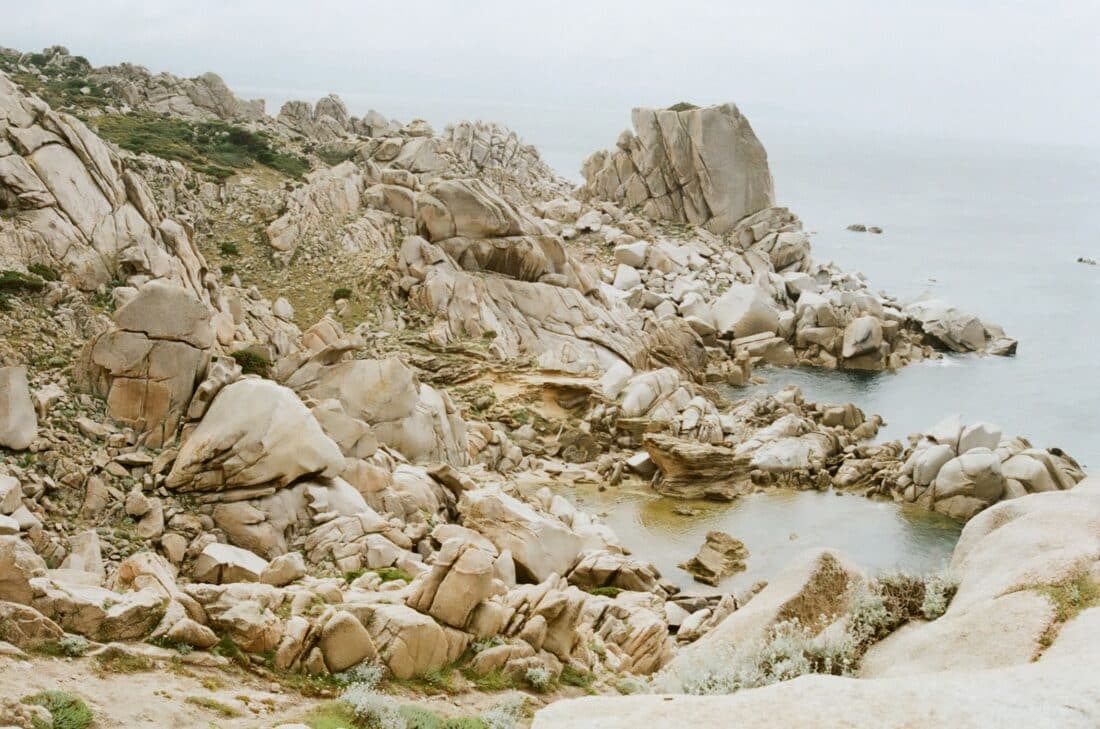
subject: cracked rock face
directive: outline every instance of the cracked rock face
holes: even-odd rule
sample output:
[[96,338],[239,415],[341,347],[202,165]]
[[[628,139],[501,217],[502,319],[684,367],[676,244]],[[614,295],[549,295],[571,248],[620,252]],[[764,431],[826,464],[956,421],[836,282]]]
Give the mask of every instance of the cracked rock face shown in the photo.
[[146,183],[125,167],[104,142],[75,117],[55,112],[36,96],[28,95],[0,72],[0,210],[0,268],[22,269],[32,261],[58,268],[70,282],[86,290],[129,276],[172,279],[205,299],[205,261],[181,225],[161,217]]
[[246,378],[224,388],[214,400],[202,421],[185,440],[166,482],[169,487],[183,492],[194,491],[208,492],[255,487],[260,491],[274,492],[305,475],[336,476],[343,469],[344,459],[337,445],[325,435],[311,413],[292,391],[268,380]]
[[211,312],[192,292],[170,283],[154,281],[147,284],[116,312],[113,327],[90,341],[86,348],[82,364],[85,380],[97,391],[106,397],[109,412],[116,421],[130,426],[143,435],[146,444],[155,447],[169,441],[177,433],[178,425],[206,371],[214,338],[210,322]]
[[612,201],[629,208],[640,208],[645,216],[666,221],[699,225],[715,233],[729,232],[741,218],[774,205],[773,183],[764,147],[756,137],[748,121],[732,103],[703,108],[671,109],[635,108],[631,114],[635,133],[623,132],[615,150],[598,152],[583,163],[586,190],[591,196]]

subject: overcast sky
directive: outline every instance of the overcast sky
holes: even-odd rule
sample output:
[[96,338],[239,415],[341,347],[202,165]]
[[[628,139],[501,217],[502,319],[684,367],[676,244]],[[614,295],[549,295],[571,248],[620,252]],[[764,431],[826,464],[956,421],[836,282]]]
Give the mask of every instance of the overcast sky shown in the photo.
[[435,123],[473,116],[505,121],[539,145],[560,146],[568,136],[584,148],[609,145],[628,121],[631,106],[736,101],[757,128],[819,129],[1032,143],[1042,142],[1100,146],[1100,0],[886,0],[652,1],[556,0],[542,3],[502,0],[347,2],[308,0],[190,0],[186,3],[115,0],[1,0],[0,44],[30,50],[61,43],[99,65],[127,60],[185,76],[215,70],[239,93],[267,98],[271,114],[284,99],[340,92],[355,114],[372,107],[403,120],[420,115]]

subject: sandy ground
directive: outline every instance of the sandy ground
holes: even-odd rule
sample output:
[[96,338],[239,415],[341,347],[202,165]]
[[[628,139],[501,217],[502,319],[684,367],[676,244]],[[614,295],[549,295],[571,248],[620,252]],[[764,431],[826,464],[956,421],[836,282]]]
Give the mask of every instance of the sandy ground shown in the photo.
[[[174,668],[159,667],[152,670],[129,673],[112,673],[101,670],[94,659],[69,659],[32,656],[28,661],[0,657],[0,700],[17,699],[45,690],[62,690],[78,696],[86,702],[95,716],[94,729],[152,728],[163,729],[270,729],[282,723],[301,721],[312,709],[326,700],[303,697],[294,690],[235,669],[224,669],[189,666]],[[446,716],[474,716],[505,700],[509,692],[489,694],[474,691],[458,695],[423,696],[418,694],[395,694],[394,698],[403,703],[414,703]],[[240,713],[238,717],[225,716],[216,710],[189,703],[188,698],[211,699]],[[527,699],[535,709],[557,697],[527,695]]]

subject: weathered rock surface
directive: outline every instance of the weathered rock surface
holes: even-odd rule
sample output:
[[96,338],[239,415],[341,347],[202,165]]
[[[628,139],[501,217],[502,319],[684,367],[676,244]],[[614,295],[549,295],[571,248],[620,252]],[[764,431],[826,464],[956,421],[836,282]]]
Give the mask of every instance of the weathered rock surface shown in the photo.
[[682,569],[690,573],[696,581],[715,586],[726,576],[745,569],[745,560],[748,555],[748,550],[742,542],[723,532],[710,531],[696,555],[678,566]]
[[0,72],[0,199],[13,214],[0,217],[0,269],[24,270],[28,264],[36,262],[55,267],[73,284],[88,291],[116,279],[143,281],[154,278],[171,280],[205,298],[205,261],[180,224],[162,217],[153,201],[153,195],[141,176],[126,168],[104,142],[75,117],[53,111],[45,102],[22,91]]
[[728,232],[742,218],[774,204],[773,184],[765,150],[756,137],[748,121],[732,103],[704,108],[634,109],[631,117],[635,133],[623,132],[614,151],[597,153],[585,161],[583,169],[588,194],[617,202],[628,208],[640,207],[646,216],[671,222],[699,224],[716,233]]
[[29,447],[37,435],[37,417],[28,387],[26,367],[0,367],[0,446],[14,450],[23,450]]
[[266,380],[247,378],[225,387],[216,397],[200,423],[184,441],[166,482],[169,487],[184,492],[212,492],[248,488],[271,491],[281,488],[306,475],[335,476],[343,467],[344,459],[337,446],[325,435],[309,411],[291,390]]
[[114,315],[114,327],[91,340],[85,350],[82,365],[84,382],[106,398],[110,417],[142,434],[147,445],[156,447],[171,441],[198,385],[205,375],[214,341],[210,309],[190,291],[168,282],[152,281],[143,286]]

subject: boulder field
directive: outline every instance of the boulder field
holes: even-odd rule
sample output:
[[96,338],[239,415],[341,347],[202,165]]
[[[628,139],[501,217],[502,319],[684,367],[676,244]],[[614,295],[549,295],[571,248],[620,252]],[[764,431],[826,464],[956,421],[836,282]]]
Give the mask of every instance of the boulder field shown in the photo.
[[[1068,453],[952,416],[906,441],[876,440],[883,418],[849,403],[810,403],[797,387],[747,395],[756,365],[887,371],[960,352],[1010,356],[1018,344],[998,327],[936,300],[902,302],[814,255],[797,215],[776,205],[765,148],[734,104],[638,109],[614,148],[586,160],[579,188],[559,177],[513,132],[493,123],[461,122],[438,131],[421,119],[402,124],[374,111],[355,118],[337,96],[288,103],[272,118],[258,101],[239,100],[213,73],[188,80],[126,64],[99,68],[57,46],[35,55],[0,48],[0,667],[43,654],[189,670],[238,668],[288,691],[320,686],[329,697],[354,680],[360,695],[372,670],[401,686],[446,684],[459,696],[502,687],[541,705],[534,727],[658,725],[1096,726],[1100,696],[1086,665],[1100,631],[1100,490]],[[966,523],[947,577],[867,575],[845,555],[816,549],[745,594],[724,593],[721,581],[751,558],[736,536],[715,532],[681,567],[714,589],[683,592],[571,496],[581,483],[649,491],[670,499],[732,500],[767,488],[833,489],[922,506]],[[35,712],[0,696],[0,716],[31,727]],[[265,725],[303,718],[256,705],[248,709]]]

